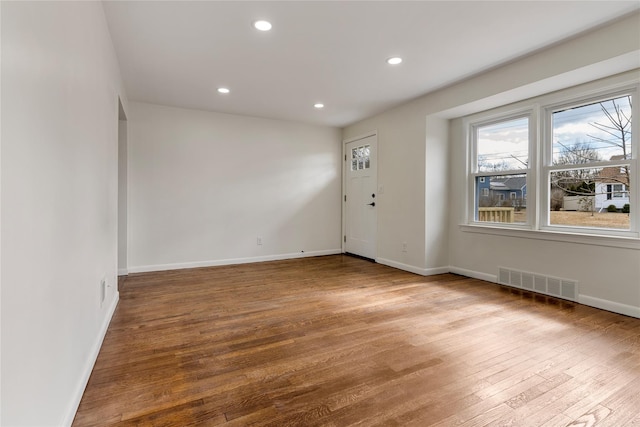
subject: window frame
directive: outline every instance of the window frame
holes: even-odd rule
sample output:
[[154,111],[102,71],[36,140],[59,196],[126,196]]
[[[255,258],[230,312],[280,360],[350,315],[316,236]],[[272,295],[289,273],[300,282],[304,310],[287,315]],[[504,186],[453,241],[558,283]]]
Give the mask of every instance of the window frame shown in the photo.
[[[535,144],[531,141],[537,141],[537,130],[535,125],[538,121],[535,109],[530,106],[523,107],[525,108],[500,110],[492,114],[485,114],[475,115],[463,120],[467,135],[467,145],[469,149],[467,189],[468,193],[467,202],[467,223],[482,226],[496,226],[509,229],[533,229],[533,218],[528,214],[530,205],[535,208],[537,201],[529,197],[529,186],[535,186],[535,175],[532,166],[536,161],[537,154],[533,148]],[[502,171],[488,171],[480,172],[478,165],[478,151],[477,147],[478,139],[478,129],[484,127],[515,120],[528,118],[528,167],[524,169],[514,169]],[[527,209],[527,222],[511,223],[503,223],[482,221],[478,221],[478,202],[476,198],[476,180],[497,175],[503,176],[516,175],[525,175],[527,189],[525,198]],[[504,197],[504,193],[499,195]]]
[[[351,171],[354,172],[362,170],[370,169],[370,144],[365,144],[351,149]],[[354,166],[354,161],[355,163],[355,169]]]
[[[503,235],[531,234],[544,239],[595,243],[618,247],[628,247],[627,241],[633,241],[630,246],[635,247],[640,237],[640,191],[630,191],[625,185],[625,194],[631,206],[629,229],[617,229],[590,227],[557,225],[550,224],[550,181],[551,171],[627,166],[631,169],[630,188],[640,189],[640,165],[638,160],[640,145],[639,81],[635,78],[618,79],[614,76],[609,78],[537,97],[530,100],[470,115],[462,118],[467,148],[467,174],[466,185],[467,197],[466,220],[461,226],[464,231]],[[484,176],[496,175],[496,172],[477,172],[477,128],[523,117],[529,116],[529,156],[528,169],[499,172],[503,175],[526,174],[526,189],[527,223],[502,223],[482,222],[477,220],[476,178]],[[552,165],[553,150],[552,115],[554,111],[630,95],[632,99],[632,112],[631,139],[631,158],[613,161],[609,160],[577,165]]]
[[632,99],[632,117],[638,117],[638,82],[616,88],[607,88],[593,92],[564,98],[560,97],[554,102],[545,103],[541,108],[540,116],[542,120],[540,125],[542,137],[540,143],[542,161],[540,167],[540,204],[538,229],[563,233],[640,238],[640,232],[638,228],[637,211],[640,206],[636,197],[630,197],[631,212],[635,212],[629,219],[629,229],[620,229],[565,225],[555,225],[550,223],[550,177],[552,172],[567,171],[581,169],[615,167],[622,167],[628,165],[631,170],[631,188],[637,188],[638,176],[637,154],[638,150],[638,120],[632,120],[631,129],[631,151],[629,159],[594,161],[582,164],[553,165],[553,113],[561,110],[583,106],[629,95]]
[[[622,199],[626,198],[626,193],[629,193],[627,192],[625,184],[618,183],[614,183],[613,185],[612,183],[612,199]],[[617,190],[616,188],[617,186],[621,187]]]

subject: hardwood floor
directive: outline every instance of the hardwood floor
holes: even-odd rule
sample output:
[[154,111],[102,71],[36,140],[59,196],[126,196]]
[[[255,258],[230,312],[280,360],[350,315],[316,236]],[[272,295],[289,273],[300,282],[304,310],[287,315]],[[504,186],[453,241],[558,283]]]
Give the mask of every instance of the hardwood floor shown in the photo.
[[119,303],[74,422],[74,426],[138,425],[159,426],[322,426],[640,426],[640,320],[451,274],[423,277],[342,255],[254,264],[131,275],[122,284]]

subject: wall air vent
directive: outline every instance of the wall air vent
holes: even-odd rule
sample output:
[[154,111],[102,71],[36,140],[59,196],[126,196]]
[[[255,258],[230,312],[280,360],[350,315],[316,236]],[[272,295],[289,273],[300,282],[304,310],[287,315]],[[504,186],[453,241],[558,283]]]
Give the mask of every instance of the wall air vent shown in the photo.
[[498,278],[498,283],[516,288],[539,293],[559,298],[577,302],[578,296],[578,284],[576,280],[565,279],[512,269],[499,267]]
[[529,273],[522,273],[522,287],[523,289],[532,290],[534,289],[534,275]]

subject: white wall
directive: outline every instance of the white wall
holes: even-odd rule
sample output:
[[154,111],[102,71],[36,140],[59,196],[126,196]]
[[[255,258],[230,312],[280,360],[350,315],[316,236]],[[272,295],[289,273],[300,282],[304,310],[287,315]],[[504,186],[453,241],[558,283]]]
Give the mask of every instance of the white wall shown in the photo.
[[449,208],[449,199],[458,197],[458,193],[452,190],[448,177],[450,148],[449,144],[442,144],[441,141],[447,141],[449,137],[449,124],[447,120],[432,115],[426,117],[425,136],[426,153],[425,218],[425,264],[427,271],[435,273],[442,272],[440,267],[448,265],[449,261],[449,238],[448,227],[451,215]]
[[[378,192],[376,203],[378,214],[378,242],[377,261],[400,267],[409,266],[422,270],[425,266],[424,256],[425,250],[425,172],[424,115],[419,112],[395,109],[372,120],[367,120],[344,130],[343,139],[349,139],[376,129],[378,142],[378,185],[383,187],[383,192]],[[407,252],[402,252],[402,242],[407,242]]]
[[[289,122],[136,103],[131,103],[128,113],[129,145],[129,272],[255,261],[296,256],[338,253],[341,247],[341,142],[339,129],[306,125]],[[257,237],[262,237],[262,245],[257,245]]]
[[127,219],[128,185],[127,182],[128,168],[127,121],[122,118],[124,117],[121,111],[118,129],[118,275],[127,275],[127,249],[128,242]]
[[[448,127],[447,120],[637,68],[640,64],[640,14],[636,13],[601,28],[452,86],[421,97],[381,114],[349,126],[343,130],[343,138],[347,139],[371,130],[377,130],[379,145],[379,183],[384,185],[385,194],[381,195],[378,214],[378,252],[382,262],[412,271],[428,274],[451,270],[490,278],[496,274],[499,265],[580,280],[585,302],[600,299],[611,302],[610,309],[626,308],[616,304],[632,304],[632,308],[640,306],[640,254],[638,250],[585,245],[576,250],[576,255],[596,259],[601,257],[619,267],[619,272],[609,278],[598,263],[587,263],[577,277],[561,264],[568,244],[545,241],[491,236],[461,232],[459,210],[464,197],[465,145],[456,134],[458,127]],[[530,260],[515,262],[514,255],[520,251]],[[402,254],[400,247],[402,241],[408,241],[408,253]],[[441,209],[438,200],[446,199],[445,206]],[[498,244],[502,249],[494,252]]]
[[[2,125],[1,134],[1,265],[2,296],[1,307],[2,343],[1,389],[2,393],[0,424],[7,426],[59,426],[71,423],[116,302],[117,230],[117,146],[119,80],[117,65],[101,4],[96,2],[1,2],[1,41],[2,45],[1,84]],[[100,281],[105,276],[109,285],[104,303],[100,303]]]
[[[450,262],[455,272],[495,281],[500,267],[574,280],[578,282],[579,290],[578,302],[633,316],[640,317],[640,240],[620,242],[605,238],[572,238],[565,236],[559,238],[539,233],[517,233],[511,236],[487,234],[485,230],[474,230],[459,225],[466,223],[467,197],[453,197],[450,202],[451,219],[450,234],[451,255]],[[450,120],[451,168],[450,186],[456,194],[465,195],[468,181],[464,172],[468,166],[468,146],[463,119]],[[592,93],[600,88],[631,81],[640,82],[640,68],[608,78],[577,86],[556,95],[569,99],[583,93]],[[548,97],[537,97],[510,106],[515,109],[530,105],[549,103]],[[635,197],[640,197],[640,192],[635,185]]]

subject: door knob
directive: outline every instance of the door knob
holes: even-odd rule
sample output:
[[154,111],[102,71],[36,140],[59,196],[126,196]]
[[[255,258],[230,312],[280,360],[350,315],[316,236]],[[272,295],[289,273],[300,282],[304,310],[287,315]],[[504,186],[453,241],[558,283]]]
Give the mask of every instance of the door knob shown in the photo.
[[366,204],[373,207],[375,207],[375,202],[371,202],[373,203]]

